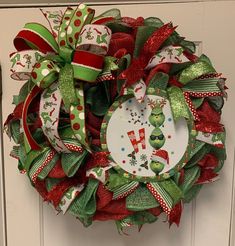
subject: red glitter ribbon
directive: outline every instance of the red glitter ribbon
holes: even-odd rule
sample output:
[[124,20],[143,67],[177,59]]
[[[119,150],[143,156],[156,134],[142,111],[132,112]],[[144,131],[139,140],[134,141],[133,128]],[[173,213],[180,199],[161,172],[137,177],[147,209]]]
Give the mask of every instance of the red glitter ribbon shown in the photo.
[[119,77],[119,79],[123,79],[126,80],[125,85],[125,87],[128,87],[132,85],[144,77],[144,69],[147,65],[150,59],[157,51],[161,46],[166,39],[173,33],[176,27],[172,27],[172,25],[170,24],[166,24],[157,30],[148,38],[143,47],[138,58],[133,59],[131,65],[124,71],[123,71]]

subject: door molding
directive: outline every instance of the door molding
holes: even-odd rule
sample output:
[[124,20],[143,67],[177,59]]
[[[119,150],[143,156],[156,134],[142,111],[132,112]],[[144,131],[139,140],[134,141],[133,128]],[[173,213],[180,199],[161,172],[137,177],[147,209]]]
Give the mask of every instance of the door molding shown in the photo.
[[4,167],[4,163],[3,144],[3,131],[2,112],[2,85],[1,66],[0,69],[0,117],[1,115],[0,120],[0,246],[7,246],[6,219],[6,211],[5,192],[5,182]]

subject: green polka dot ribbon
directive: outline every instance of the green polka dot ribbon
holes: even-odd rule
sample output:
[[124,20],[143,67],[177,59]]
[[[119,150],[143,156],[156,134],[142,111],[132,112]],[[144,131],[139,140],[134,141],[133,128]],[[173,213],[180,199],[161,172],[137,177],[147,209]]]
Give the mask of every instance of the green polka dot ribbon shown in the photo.
[[[58,151],[69,151],[62,142],[58,134],[58,122],[54,123],[59,116],[60,106],[58,108],[53,104],[64,105],[65,109],[71,116],[71,125],[74,135],[85,148],[89,149],[85,126],[85,112],[82,80],[90,83],[95,82],[99,74],[102,70],[105,56],[107,52],[111,35],[111,30],[106,26],[99,24],[91,24],[95,13],[95,11],[83,4],[79,4],[75,9],[68,7],[62,16],[58,13],[51,14],[47,12],[43,12],[52,28],[51,32],[43,25],[36,23],[27,23],[22,31],[20,31],[14,40],[14,44],[18,52],[14,53],[11,57],[11,64],[12,78],[19,80],[29,79],[39,87],[48,91],[44,95],[49,94],[51,86],[56,83],[58,90],[50,95],[49,99],[42,98],[40,114],[43,126],[44,133],[54,148]],[[35,142],[29,130],[25,141],[28,151],[35,148],[40,149],[40,145],[33,143]],[[107,21],[107,16],[100,15],[98,22]],[[28,108],[32,101],[29,97],[23,108]],[[53,23],[60,18],[62,23],[56,27]],[[116,18],[106,13],[110,20]],[[57,94],[58,100],[56,103],[54,98]],[[23,124],[28,124],[26,118]],[[88,44],[91,50],[87,49]],[[49,120],[43,120],[48,118],[52,118]],[[27,117],[27,113],[23,116]],[[24,126],[25,130],[28,127]]]

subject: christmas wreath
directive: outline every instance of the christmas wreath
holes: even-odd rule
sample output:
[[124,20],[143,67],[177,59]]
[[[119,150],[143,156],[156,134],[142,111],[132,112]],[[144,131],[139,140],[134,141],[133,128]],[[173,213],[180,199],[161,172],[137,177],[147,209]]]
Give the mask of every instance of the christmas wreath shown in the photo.
[[175,223],[179,225],[183,204],[191,201],[198,193],[204,184],[215,181],[226,157],[225,146],[225,130],[220,122],[221,112],[226,94],[225,80],[221,73],[217,73],[208,57],[204,55],[195,56],[195,43],[186,40],[178,34],[171,23],[165,24],[156,17],[142,18],[121,17],[119,9],[111,9],[96,17],[94,10],[81,3],[75,8],[68,7],[64,12],[41,10],[48,21],[49,28],[37,23],[27,23],[14,39],[15,52],[10,55],[11,67],[11,78],[25,82],[18,95],[13,98],[14,110],[8,117],[5,124],[7,133],[16,144],[10,154],[18,160],[18,167],[21,173],[26,173],[31,183],[45,201],[52,204],[58,212],[71,214],[77,218],[87,227],[95,220],[114,220],[120,231],[126,226],[136,225],[140,227],[144,224],[155,222],[160,214],[165,213],[170,224]]

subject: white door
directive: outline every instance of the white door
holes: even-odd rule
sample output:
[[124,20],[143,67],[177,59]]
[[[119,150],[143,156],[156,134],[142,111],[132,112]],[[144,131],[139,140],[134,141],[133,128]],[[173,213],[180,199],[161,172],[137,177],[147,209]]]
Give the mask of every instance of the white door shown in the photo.
[[[6,218],[6,223],[2,223],[3,227],[2,232],[6,231],[6,246],[70,246],[74,245],[85,246],[101,245],[106,246],[142,245],[149,246],[155,245],[170,246],[222,246],[235,245],[232,228],[234,228],[233,216],[234,210],[233,195],[234,182],[233,177],[234,173],[235,119],[234,109],[235,101],[235,85],[234,80],[235,72],[235,1],[217,1],[215,2],[203,2],[134,4],[136,3],[115,6],[109,5],[108,1],[105,5],[98,4],[94,7],[99,13],[113,7],[120,8],[123,16],[157,16],[165,22],[171,21],[178,26],[177,30],[183,36],[190,40],[196,41],[199,53],[205,53],[210,57],[218,71],[223,73],[227,78],[229,90],[229,99],[224,108],[223,115],[223,122],[227,128],[227,152],[228,156],[220,180],[203,188],[196,201],[189,205],[185,206],[180,228],[173,226],[169,229],[167,224],[160,220],[154,224],[144,226],[140,233],[136,231],[131,232],[129,236],[119,236],[113,222],[95,223],[90,228],[85,228],[73,217],[60,215],[56,216],[51,207],[44,204],[35,191],[29,184],[28,179],[17,172],[17,162],[9,156],[12,144],[6,135],[3,136],[3,146],[4,162],[2,176],[2,181],[0,187],[4,192],[0,200],[5,207],[2,211]],[[0,9],[0,28],[2,32],[0,36],[0,60],[2,68],[2,85],[3,89],[2,102],[2,116],[4,120],[13,109],[12,103],[12,95],[16,94],[22,84],[9,78],[9,54],[14,50],[12,42],[13,38],[26,22],[37,22],[47,24],[37,7],[32,8],[22,8]]]

